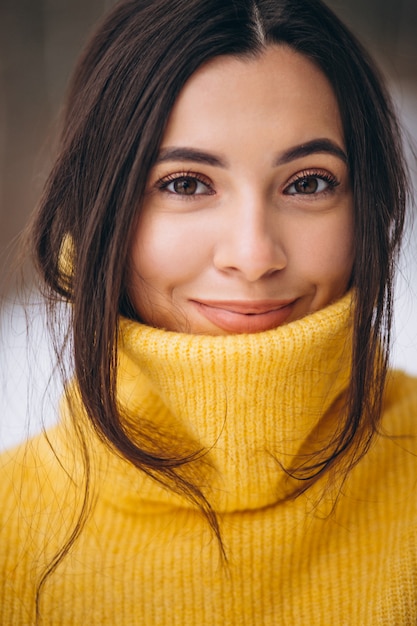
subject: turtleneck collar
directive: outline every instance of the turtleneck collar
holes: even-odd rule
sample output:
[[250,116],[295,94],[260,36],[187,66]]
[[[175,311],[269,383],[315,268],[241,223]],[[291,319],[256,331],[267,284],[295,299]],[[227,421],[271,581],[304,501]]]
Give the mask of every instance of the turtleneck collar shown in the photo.
[[[251,335],[199,336],[169,332],[126,320],[121,321],[120,358],[118,373],[118,398],[132,438],[144,430],[154,432],[164,447],[178,456],[204,450],[203,454],[189,465],[193,482],[197,484],[217,512],[260,508],[276,503],[288,493],[288,474],[281,468],[297,465],[303,452],[321,449],[337,426],[337,412],[332,409],[347,387],[350,371],[352,300],[349,294],[335,304],[302,319],[271,331]],[[171,492],[112,454],[108,453],[109,484],[105,487],[119,502],[133,506],[189,506],[184,498]]]

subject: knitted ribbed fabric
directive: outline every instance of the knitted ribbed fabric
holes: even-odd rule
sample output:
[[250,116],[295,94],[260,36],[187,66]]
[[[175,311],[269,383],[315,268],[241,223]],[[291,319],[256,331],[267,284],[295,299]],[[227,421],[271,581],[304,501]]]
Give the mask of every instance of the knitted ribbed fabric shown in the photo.
[[39,623],[46,626],[115,625],[221,626],[236,625],[417,625],[417,382],[403,374],[391,372],[384,405],[383,433],[343,483],[337,500],[322,478],[297,498],[288,497],[300,483],[282,468],[298,468],[312,451],[321,449],[337,429],[344,391],[349,380],[351,340],[351,302],[349,296],[323,310],[283,327],[258,334],[221,337],[196,336],[172,333],[126,321],[122,322],[118,398],[131,438],[139,440],[141,432],[158,432],[160,446],[178,456],[202,451],[195,461],[183,467],[183,476],[192,479],[216,511],[226,554],[225,559],[210,526],[195,504],[157,483],[113,453],[87,427],[76,393],[64,408],[60,426],[1,457],[0,489],[1,507],[0,561],[2,580],[0,595],[0,624],[14,626],[34,624],[35,594],[40,577],[74,528],[84,493],[84,467],[71,422],[72,418],[85,429],[91,468],[93,502],[80,536],[43,585],[39,600]]

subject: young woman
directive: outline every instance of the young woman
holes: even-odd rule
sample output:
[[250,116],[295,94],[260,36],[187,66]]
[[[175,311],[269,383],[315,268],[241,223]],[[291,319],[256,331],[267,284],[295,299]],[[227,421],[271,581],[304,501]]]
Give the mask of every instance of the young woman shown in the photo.
[[415,624],[417,619],[417,479],[416,442],[417,382],[400,373],[387,372],[393,273],[403,224],[407,182],[396,119],[376,69],[354,38],[320,0],[122,0],[101,24],[78,64],[69,93],[60,150],[32,229],[36,259],[50,302],[70,302],[74,380],[67,385],[59,426],[2,457],[1,607],[3,624],[167,624]]

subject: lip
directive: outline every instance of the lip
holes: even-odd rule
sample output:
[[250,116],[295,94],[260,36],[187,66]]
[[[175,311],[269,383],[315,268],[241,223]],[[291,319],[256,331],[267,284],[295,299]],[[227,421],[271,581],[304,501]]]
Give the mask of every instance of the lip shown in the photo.
[[293,311],[296,300],[260,300],[256,301],[238,300],[224,300],[220,301],[208,300],[192,300],[198,311],[208,320],[223,330],[232,333],[253,333],[260,332],[272,329],[284,324]]

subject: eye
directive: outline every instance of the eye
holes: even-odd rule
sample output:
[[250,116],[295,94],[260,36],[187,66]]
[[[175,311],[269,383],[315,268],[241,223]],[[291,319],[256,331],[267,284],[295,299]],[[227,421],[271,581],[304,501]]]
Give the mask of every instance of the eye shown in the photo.
[[186,173],[188,174],[177,174],[168,176],[157,182],[157,186],[160,190],[177,195],[187,196],[204,195],[208,195],[214,193],[208,181],[207,182],[201,179],[199,175]]
[[284,193],[288,195],[312,195],[330,191],[336,187],[339,183],[336,178],[327,172],[322,172],[316,173],[304,173],[300,174],[285,188]]

